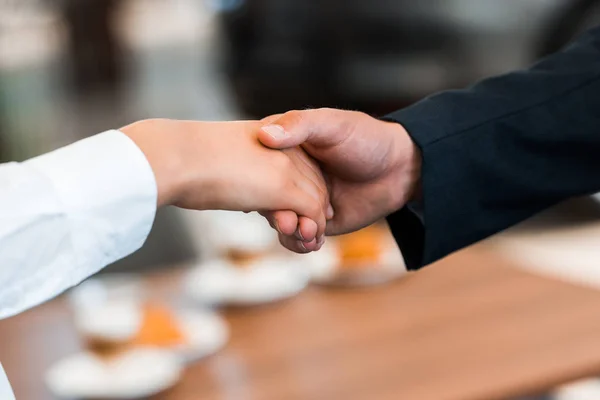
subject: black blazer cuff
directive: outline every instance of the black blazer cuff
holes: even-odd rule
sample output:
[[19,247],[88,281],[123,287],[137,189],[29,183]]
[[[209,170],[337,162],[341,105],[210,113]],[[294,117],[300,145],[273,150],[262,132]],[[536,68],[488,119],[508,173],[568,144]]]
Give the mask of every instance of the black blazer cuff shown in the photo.
[[394,237],[400,248],[407,270],[417,270],[423,266],[423,258],[425,234],[424,226],[421,220],[409,207],[406,206],[387,217],[387,221]]

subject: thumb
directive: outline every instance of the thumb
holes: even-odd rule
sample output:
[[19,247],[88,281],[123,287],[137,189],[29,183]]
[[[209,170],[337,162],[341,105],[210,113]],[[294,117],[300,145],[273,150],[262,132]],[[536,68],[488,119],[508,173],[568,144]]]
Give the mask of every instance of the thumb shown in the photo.
[[290,111],[273,119],[269,118],[264,120],[267,124],[261,128],[258,134],[258,138],[262,144],[268,147],[278,149],[282,149],[294,147],[302,144],[306,142],[314,146],[326,146],[336,144],[342,140],[337,136],[343,135],[345,133],[332,128],[339,125],[341,110],[321,108],[322,109],[316,109],[297,111]]

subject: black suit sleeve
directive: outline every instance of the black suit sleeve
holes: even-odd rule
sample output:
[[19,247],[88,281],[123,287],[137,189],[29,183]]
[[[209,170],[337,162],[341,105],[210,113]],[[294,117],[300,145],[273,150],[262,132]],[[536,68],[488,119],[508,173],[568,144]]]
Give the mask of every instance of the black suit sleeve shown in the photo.
[[402,250],[409,269],[417,269],[521,221],[542,210],[569,197],[593,193],[600,190],[600,27],[596,27],[561,52],[545,58],[528,69],[484,80],[468,89],[439,93],[384,118],[403,125],[422,152],[423,220],[406,208],[388,216],[388,222]]

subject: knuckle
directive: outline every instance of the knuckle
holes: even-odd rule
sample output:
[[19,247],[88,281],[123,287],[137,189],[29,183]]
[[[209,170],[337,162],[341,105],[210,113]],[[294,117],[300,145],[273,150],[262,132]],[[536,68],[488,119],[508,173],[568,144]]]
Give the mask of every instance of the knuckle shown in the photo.
[[291,110],[293,111],[289,111],[284,114],[283,119],[288,122],[295,125],[302,125],[302,124],[304,120],[304,112],[299,110]]

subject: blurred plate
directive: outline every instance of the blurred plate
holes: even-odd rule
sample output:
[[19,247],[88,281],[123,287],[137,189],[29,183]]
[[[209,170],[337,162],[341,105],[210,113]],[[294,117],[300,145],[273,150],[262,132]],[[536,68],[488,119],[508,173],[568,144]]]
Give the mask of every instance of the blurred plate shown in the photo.
[[89,352],[78,353],[59,361],[50,368],[46,375],[46,382],[51,391],[57,396],[63,398],[94,399],[141,399],[159,393],[175,385],[181,377],[182,365],[180,359],[173,352],[150,348],[136,348],[123,353],[110,359],[102,359]]
[[554,400],[596,400],[600,399],[600,379],[585,379],[587,380],[582,380],[566,385],[560,387],[553,393],[552,398]]
[[68,293],[69,302],[74,311],[83,310],[100,306],[112,301],[117,301],[121,302],[126,301],[133,304],[142,302],[146,296],[146,291],[142,281],[138,275],[130,274],[107,274],[102,276],[88,279],[72,289]]
[[399,277],[406,273],[406,269],[401,254],[396,246],[392,244],[386,245],[385,251],[381,255],[379,260],[375,262],[366,264],[359,264],[343,267],[341,257],[334,238],[330,238],[319,251],[299,256],[305,268],[309,270],[312,282],[323,285],[340,286],[366,286],[384,283]]
[[291,297],[297,294],[306,287],[309,280],[309,274],[301,269],[294,257],[277,257],[273,256],[257,261],[246,267],[237,267],[226,260],[215,260],[205,263],[191,271],[185,279],[185,289],[191,298],[204,304],[223,305],[254,305],[267,303]]
[[199,212],[201,222],[198,227],[202,230],[198,234],[199,243],[203,260],[210,260],[224,256],[232,250],[266,254],[277,248],[277,234],[275,230],[271,229],[265,219],[256,212],[247,213],[217,210]]
[[[206,310],[177,309],[173,310],[167,307],[175,318],[175,322],[184,339],[185,343],[169,347],[157,346],[156,347],[171,351],[187,362],[194,361],[214,353],[219,350],[226,344],[229,337],[229,330],[224,320],[214,312]],[[94,338],[109,342],[124,343],[128,346],[127,342],[133,339],[141,328],[143,308],[126,301],[121,302],[113,301],[101,306],[77,312],[75,316],[75,325],[78,331],[83,337]],[[145,346],[151,346],[151,343],[146,343]]]

